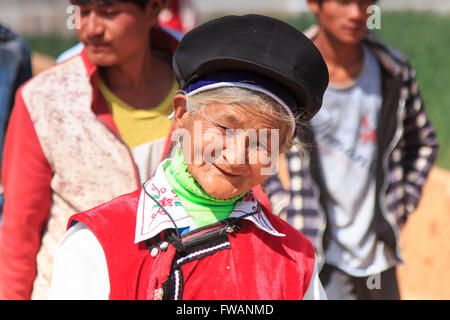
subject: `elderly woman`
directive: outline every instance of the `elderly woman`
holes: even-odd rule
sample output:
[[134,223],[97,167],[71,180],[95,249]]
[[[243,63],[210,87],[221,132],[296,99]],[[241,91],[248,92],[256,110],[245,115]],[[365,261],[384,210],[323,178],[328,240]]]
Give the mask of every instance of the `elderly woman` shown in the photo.
[[50,298],[91,299],[313,299],[325,298],[317,273],[314,250],[310,242],[300,233],[271,213],[259,186],[274,169],[279,155],[289,149],[300,129],[295,120],[309,120],[320,108],[322,96],[328,82],[328,74],[324,61],[315,47],[301,32],[278,20],[260,15],[222,17],[199,26],[184,37],[173,57],[174,73],[183,91],[173,98],[174,111],[172,115],[174,126],[172,156],[160,164],[154,177],[145,183],[141,189],[71,218],[69,228],[56,253]]

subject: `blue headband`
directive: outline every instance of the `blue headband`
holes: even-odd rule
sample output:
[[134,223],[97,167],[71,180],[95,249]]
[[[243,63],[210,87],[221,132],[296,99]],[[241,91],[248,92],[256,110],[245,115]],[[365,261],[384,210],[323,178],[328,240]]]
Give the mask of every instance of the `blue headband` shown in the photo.
[[296,116],[295,112],[296,110],[296,102],[290,93],[271,79],[255,73],[243,71],[224,71],[207,75],[195,82],[187,86],[184,91],[188,94],[200,88],[222,82],[239,83],[245,83],[256,86],[268,91],[285,103],[285,105],[289,107],[290,111]]

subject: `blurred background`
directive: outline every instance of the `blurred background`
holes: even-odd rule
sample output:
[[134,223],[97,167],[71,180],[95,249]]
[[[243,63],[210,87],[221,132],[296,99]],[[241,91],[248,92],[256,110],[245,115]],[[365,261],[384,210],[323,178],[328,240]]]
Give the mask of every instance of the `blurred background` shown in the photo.
[[[374,31],[387,43],[403,52],[417,71],[417,77],[429,115],[437,132],[440,148],[436,165],[433,169],[424,190],[424,196],[418,209],[410,218],[402,234],[402,243],[405,265],[399,268],[399,280],[403,299],[450,299],[450,129],[450,91],[447,87],[450,79],[450,0],[380,0],[378,4],[381,8],[381,28]],[[69,17],[67,11],[69,0],[0,0],[0,22],[25,38],[32,49],[32,61],[34,75],[53,65],[57,56],[78,42],[74,31],[67,28],[66,23]],[[198,11],[200,22],[226,14],[260,13],[280,18],[303,31],[314,22],[314,18],[309,12],[305,0],[191,0]]]

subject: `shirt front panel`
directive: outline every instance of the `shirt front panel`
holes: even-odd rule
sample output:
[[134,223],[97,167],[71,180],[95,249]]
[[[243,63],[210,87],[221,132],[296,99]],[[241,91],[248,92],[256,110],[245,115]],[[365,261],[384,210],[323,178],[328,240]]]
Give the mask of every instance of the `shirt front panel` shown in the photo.
[[172,99],[178,87],[175,82],[165,99],[157,106],[150,110],[142,110],[134,108],[115,95],[100,78],[99,80],[99,88],[107,103],[112,115],[115,124],[119,132],[121,138],[131,151],[135,163],[139,173],[139,177],[141,182],[145,181],[154,175],[156,168],[162,157],[164,148],[171,126],[171,121],[168,117],[172,110]]
[[112,92],[100,78],[99,83],[99,88],[105,98],[113,116],[114,121],[124,142],[132,149],[148,142],[162,138],[166,138],[170,128],[171,122],[168,117],[172,110],[172,103],[171,99],[174,95],[178,87],[176,83],[173,84],[171,89],[165,99],[159,105],[152,109],[137,109],[123,101]]
[[363,276],[383,271],[394,263],[391,252],[382,242],[377,239],[375,232],[371,228],[375,205],[375,168],[377,152],[377,143],[376,138],[377,124],[382,102],[381,87],[381,71],[375,56],[364,46],[364,63],[362,71],[352,84],[345,86],[330,86],[325,93],[322,108],[312,122],[319,150],[319,158],[326,186],[333,199],[329,201],[327,208],[329,213],[328,220],[328,227],[330,231],[331,239],[325,254],[327,262],[334,265],[355,276]]

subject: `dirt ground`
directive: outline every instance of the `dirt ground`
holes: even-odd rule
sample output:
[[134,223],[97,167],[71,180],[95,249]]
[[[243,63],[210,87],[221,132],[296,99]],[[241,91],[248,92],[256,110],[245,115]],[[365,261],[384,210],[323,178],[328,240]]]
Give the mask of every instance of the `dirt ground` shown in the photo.
[[450,299],[450,176],[450,172],[439,168],[434,168],[431,172],[423,191],[423,197],[418,209],[409,218],[405,227],[402,231],[401,238],[405,265],[398,269],[398,274],[402,299]]
[[[398,268],[398,275],[402,299],[450,299],[450,172],[439,168],[433,168],[424,188],[423,197],[418,209],[410,217],[401,234],[401,240],[405,265]],[[32,60],[34,74],[41,72],[54,64],[54,58],[39,54],[33,54]]]

